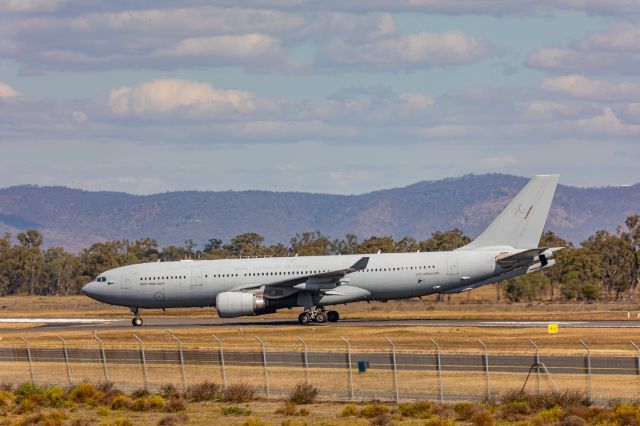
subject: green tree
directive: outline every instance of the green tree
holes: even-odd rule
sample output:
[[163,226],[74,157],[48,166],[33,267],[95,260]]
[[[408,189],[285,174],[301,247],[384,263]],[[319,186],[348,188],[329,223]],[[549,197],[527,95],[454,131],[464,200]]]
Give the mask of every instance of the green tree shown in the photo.
[[612,292],[615,296],[615,300],[619,300],[624,293],[631,288],[631,282],[630,277],[632,272],[633,256],[634,248],[629,238],[622,235],[612,235],[604,230],[599,230],[587,240],[582,243],[582,246],[598,254],[602,280],[608,297]]
[[323,235],[318,231],[312,232],[297,233],[290,241],[290,249],[292,254],[305,255],[330,255],[332,247],[332,242],[328,237]]
[[467,244],[472,240],[467,236],[458,228],[453,229],[448,231],[437,231],[433,233],[430,238],[419,243],[419,250],[429,252],[438,251],[449,251],[454,250]]
[[246,233],[240,234],[232,238],[229,244],[224,246],[224,249],[230,254],[228,255],[236,257],[243,256],[252,256],[261,255],[264,241],[264,237],[254,232],[248,232]]

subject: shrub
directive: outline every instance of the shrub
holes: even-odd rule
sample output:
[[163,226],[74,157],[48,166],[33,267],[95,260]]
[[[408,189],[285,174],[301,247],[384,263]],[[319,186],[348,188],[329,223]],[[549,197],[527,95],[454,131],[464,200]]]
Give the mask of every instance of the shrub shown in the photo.
[[493,415],[490,410],[484,409],[479,409],[472,414],[470,418],[471,423],[476,426],[496,426],[496,421]]
[[49,405],[53,407],[62,407],[65,403],[64,395],[65,397],[65,391],[61,388],[57,386],[51,386],[44,391],[44,397]]
[[34,425],[57,426],[62,426],[67,418],[65,411],[60,409],[56,409],[46,412],[41,412],[33,414],[29,416],[22,420],[19,424],[21,425]]
[[250,409],[233,405],[231,406],[225,406],[221,407],[221,413],[226,416],[248,416],[252,413]]
[[238,403],[249,402],[256,398],[255,394],[255,390],[250,386],[246,384],[235,384],[227,387],[224,391],[222,397],[223,401],[230,402]]
[[111,392],[114,388],[114,383],[109,381],[103,381],[105,382],[100,382],[95,385],[95,388],[99,391],[103,393],[107,393]]
[[621,402],[623,403],[618,403],[612,407],[613,409],[613,413],[612,417],[618,424],[625,425],[640,425],[640,408],[637,403],[633,403]]
[[134,399],[131,405],[131,410],[136,411],[142,411],[159,410],[165,408],[165,402],[164,398],[160,395],[155,394]]
[[251,417],[241,423],[241,426],[267,426],[266,422],[258,418],[255,418]]
[[180,414],[178,415],[172,414],[163,417],[158,421],[157,426],[179,426],[185,424],[189,419],[186,414]]
[[79,403],[84,403],[91,404],[96,402],[96,400],[100,398],[101,394],[94,386],[87,382],[82,382],[70,390],[68,394],[68,398],[73,401]]
[[188,387],[187,394],[189,399],[195,402],[210,401],[221,398],[220,397],[221,386],[216,383],[207,381],[194,385]]
[[453,408],[456,414],[458,420],[467,421],[479,410],[482,409],[477,404],[465,403],[456,403]]
[[14,392],[15,396],[16,402],[20,403],[23,400],[27,398],[34,400],[43,400],[44,394],[44,389],[38,385],[28,382],[19,385]]
[[518,402],[525,403],[533,409],[548,409],[557,405],[564,408],[568,406],[577,405],[581,405],[587,407],[592,404],[586,394],[580,391],[574,390],[564,390],[562,391],[553,391],[543,392],[536,394],[521,392],[507,392],[502,398],[502,403],[507,404],[513,402]]
[[186,410],[186,405],[181,395],[177,394],[169,397],[169,399],[165,407],[165,411],[174,413]]
[[319,392],[317,388],[309,384],[297,384],[289,395],[288,401],[294,404],[309,404],[314,402]]
[[346,404],[343,408],[341,414],[342,417],[346,417],[355,416],[357,413],[357,406],[353,404]]
[[521,420],[529,416],[532,412],[531,408],[526,402],[514,401],[509,403],[508,403],[501,406],[498,412],[500,418],[513,421]]
[[134,426],[133,422],[127,418],[122,417],[118,417],[114,422],[114,426]]
[[425,422],[424,425],[427,426],[455,426],[456,424],[452,419],[444,417],[433,417]]
[[5,391],[12,392],[14,387],[14,384],[9,382],[4,382],[0,383],[0,391]]
[[419,401],[411,403],[403,403],[398,406],[401,415],[405,417],[409,417],[417,419],[428,419],[431,415],[431,408],[432,404],[427,401]]
[[372,404],[367,404],[361,408],[359,415],[360,417],[369,418],[373,418],[378,416],[390,412],[389,407],[383,404],[377,403],[370,403]]
[[148,395],[147,400],[148,404],[151,409],[160,409],[164,408],[165,404],[165,400],[161,395],[155,394],[153,395]]
[[296,408],[295,404],[291,402],[287,402],[280,407],[275,410],[275,414],[278,414],[288,416],[294,416],[296,413]]
[[100,406],[96,411],[96,414],[99,416],[105,416],[109,415],[110,412],[108,408],[104,406]]
[[567,416],[557,423],[558,426],[582,426],[586,425],[586,422],[581,417],[574,415],[569,415],[571,416]]
[[145,389],[137,389],[131,393],[131,397],[134,399],[141,398],[149,395],[149,392]]
[[115,410],[122,409],[126,409],[130,408],[133,402],[133,400],[129,397],[123,394],[119,394],[121,395],[117,395],[112,398],[110,403],[111,409]]
[[180,393],[176,387],[173,384],[169,383],[165,384],[160,387],[160,395],[161,395],[165,398],[169,398],[175,395],[180,395]]
[[15,398],[14,394],[11,391],[7,390],[0,390],[0,408],[5,407],[10,407],[13,405]]

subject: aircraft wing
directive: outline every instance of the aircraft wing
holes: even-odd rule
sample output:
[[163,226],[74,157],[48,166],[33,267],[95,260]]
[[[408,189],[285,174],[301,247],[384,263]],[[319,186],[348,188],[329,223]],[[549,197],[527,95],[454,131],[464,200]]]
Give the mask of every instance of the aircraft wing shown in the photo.
[[348,274],[358,271],[366,269],[370,257],[364,256],[351,266],[345,269],[334,270],[321,273],[299,276],[292,278],[255,284],[243,285],[232,288],[228,291],[248,290],[262,287],[263,286],[271,288],[292,288],[301,284],[312,283],[319,287],[323,284],[330,284],[336,282]]

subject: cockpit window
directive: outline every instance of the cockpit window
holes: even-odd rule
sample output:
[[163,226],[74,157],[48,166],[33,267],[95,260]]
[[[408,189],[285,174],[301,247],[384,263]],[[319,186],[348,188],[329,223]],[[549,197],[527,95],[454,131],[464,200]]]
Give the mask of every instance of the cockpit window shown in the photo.
[[99,277],[95,280],[98,282],[104,282],[106,281],[106,277],[102,276],[104,277]]

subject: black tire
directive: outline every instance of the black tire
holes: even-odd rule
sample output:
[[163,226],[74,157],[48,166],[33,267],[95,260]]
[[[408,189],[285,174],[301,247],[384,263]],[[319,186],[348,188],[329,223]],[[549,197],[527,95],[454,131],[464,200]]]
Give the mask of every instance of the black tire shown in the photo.
[[323,323],[326,322],[328,318],[326,313],[322,312],[320,312],[316,314],[315,321],[319,323]]
[[329,311],[327,314],[327,318],[329,322],[337,322],[339,319],[339,313],[336,311]]
[[142,326],[143,322],[143,320],[139,317],[134,317],[132,320],[132,324],[134,327],[138,327]]
[[304,312],[299,315],[298,320],[300,324],[308,324],[311,320],[311,318],[309,314],[305,312]]

